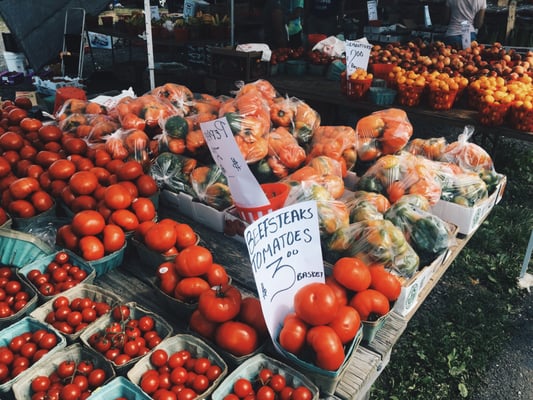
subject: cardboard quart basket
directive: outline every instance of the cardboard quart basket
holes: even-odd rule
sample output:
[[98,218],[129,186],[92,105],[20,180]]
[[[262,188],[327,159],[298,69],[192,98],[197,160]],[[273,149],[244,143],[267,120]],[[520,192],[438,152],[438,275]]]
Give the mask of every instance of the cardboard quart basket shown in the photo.
[[495,190],[489,197],[478,202],[472,207],[468,207],[454,203],[440,200],[432,207],[431,212],[445,221],[458,226],[458,234],[468,235],[474,232],[480,225],[495,205],[499,203],[505,190],[507,179],[506,175],[500,175],[500,181]]
[[[29,298],[25,306],[16,312],[12,315],[4,318],[0,318],[0,329],[4,328],[11,325],[25,316],[31,313],[36,308],[39,299],[37,294],[34,288],[28,283],[24,279],[19,279],[22,287],[22,290],[29,294]],[[16,269],[12,267],[12,272],[16,275]]]
[[152,400],[152,398],[148,395],[138,386],[129,380],[121,376],[117,376],[104,385],[94,391],[87,400],[106,400],[119,398],[123,397],[123,398],[139,400]]
[[[33,270],[38,270],[42,273],[45,273],[49,264],[53,261],[58,252],[54,253],[38,259],[18,270],[17,273],[20,277],[28,282],[37,293],[41,302],[47,302],[59,293],[54,293],[50,295],[45,295],[41,293],[34,283],[29,280],[28,273]],[[69,263],[82,269],[87,273],[86,278],[81,283],[92,283],[96,276],[94,268],[89,265],[89,263],[79,256],[69,250],[60,250],[69,254]]]
[[12,388],[14,396],[16,400],[26,400],[31,398],[34,393],[31,388],[31,385],[36,376],[49,376],[56,371],[59,365],[64,361],[73,361],[77,364],[83,361],[89,361],[93,363],[94,367],[104,369],[106,378],[104,382],[107,382],[115,377],[115,373],[110,362],[98,354],[88,349],[83,347],[80,343],[76,343],[65,348],[49,357],[46,362],[34,369],[31,374],[27,374],[15,383]]
[[330,394],[334,394],[334,393],[339,382],[343,377],[352,354],[357,349],[364,337],[364,325],[362,325],[353,340],[345,346],[345,358],[343,363],[336,372],[323,369],[317,366],[310,361],[304,360],[293,354],[283,349],[279,343],[276,347],[276,349],[283,357],[283,359],[287,361],[287,363],[303,373],[307,377],[311,379],[319,389],[321,393]]
[[[124,304],[130,308],[130,319],[138,319],[143,316],[147,315],[153,318],[155,323],[154,329],[158,332],[159,336],[163,340],[172,335],[173,329],[171,325],[159,315],[139,305],[135,302],[128,302]],[[90,326],[89,326],[81,333],[80,338],[81,342],[88,348],[93,349],[89,342],[90,337],[94,334],[100,333],[104,333],[106,328],[114,321],[111,312],[103,316]],[[123,374],[137,362],[142,357],[140,356],[134,358],[123,364],[119,365],[111,361],[110,361],[117,373]],[[152,354],[152,348],[148,354]]]
[[35,371],[38,371],[41,366],[46,364],[52,355],[60,351],[66,347],[66,339],[55,329],[33,318],[27,316],[10,326],[0,331],[0,347],[8,346],[12,339],[27,332],[31,332],[32,333],[40,329],[44,329],[48,332],[52,333],[56,336],[57,342],[55,346],[51,349],[40,359],[15,377],[1,384],[0,385],[0,398],[4,399],[12,395],[12,386],[18,381],[27,376],[35,377]]
[[1,228],[0,231],[0,262],[1,264],[20,268],[42,257],[53,253],[54,249],[42,240],[30,234],[10,229]]
[[264,368],[268,368],[275,374],[281,374],[286,380],[286,384],[294,388],[301,386],[307,387],[311,391],[313,400],[319,400],[319,390],[310,377],[304,372],[297,370],[278,360],[270,357],[262,353],[258,353],[241,364],[234,371],[229,374],[213,393],[212,399],[222,399],[233,392],[233,386],[238,379],[243,378],[247,379],[252,382],[256,382],[259,372]]
[[[222,371],[220,375],[210,385],[206,390],[198,395],[195,399],[203,399],[208,398],[211,394],[224,379],[228,372],[228,366],[220,355],[210,346],[204,341],[192,335],[186,334],[178,334],[164,340],[157,346],[153,350],[161,349],[166,351],[169,356],[179,351],[186,350],[190,352],[193,358],[206,357],[211,363],[211,365],[216,365],[220,367]],[[152,365],[150,361],[150,353],[140,359],[127,373],[128,380],[139,386],[143,375],[147,370],[158,369]]]
[[[120,296],[102,288],[88,283],[82,283],[62,293],[61,295],[66,297],[70,303],[77,298],[89,298],[94,302],[104,302],[108,304],[111,310],[115,306],[122,303],[123,301]],[[40,306],[30,313],[30,316],[44,323],[48,314],[54,310],[53,304],[55,297]],[[61,332],[66,338],[69,344],[75,342],[80,336],[83,330],[95,323],[99,320],[98,319],[88,324],[86,328],[71,334]]]

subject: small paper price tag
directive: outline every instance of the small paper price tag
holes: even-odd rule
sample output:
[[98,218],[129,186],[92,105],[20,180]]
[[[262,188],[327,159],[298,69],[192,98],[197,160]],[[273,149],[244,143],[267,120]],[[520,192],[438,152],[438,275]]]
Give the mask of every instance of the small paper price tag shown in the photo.
[[362,69],[366,71],[368,67],[369,58],[372,49],[372,45],[367,42],[366,38],[365,38],[354,41],[346,40],[345,44],[346,48],[346,58],[347,78],[354,72],[358,69]]
[[463,21],[461,24],[462,44],[462,48],[465,49],[469,48],[471,45],[471,40],[470,25],[467,21]]
[[156,21],[160,20],[160,17],[159,10],[158,6],[151,6],[150,9],[152,19]]
[[218,119],[200,124],[201,129],[207,144],[214,160],[228,180],[228,184],[235,203],[247,207],[257,207],[264,206],[269,204],[267,197],[249,168],[237,145],[226,117],[223,117]]
[[274,339],[278,332],[285,316],[292,310],[294,296],[301,287],[313,282],[325,282],[325,276],[320,243],[320,236],[317,206],[315,201],[307,201],[288,206],[260,218],[245,229],[244,236],[250,259],[260,301],[270,335]]
[[368,19],[370,21],[377,21],[378,19],[377,0],[370,0],[372,1],[367,1]]

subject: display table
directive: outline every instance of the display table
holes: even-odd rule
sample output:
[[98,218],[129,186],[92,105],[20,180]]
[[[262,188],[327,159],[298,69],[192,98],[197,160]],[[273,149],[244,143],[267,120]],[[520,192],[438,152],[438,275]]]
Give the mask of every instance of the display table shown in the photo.
[[[469,240],[473,234],[463,237],[459,237],[443,263],[436,269],[420,293],[416,304],[405,317],[392,312],[381,329],[370,343],[360,345],[352,355],[344,373],[335,390],[335,396],[340,399],[355,400],[367,398],[369,390],[389,362],[392,349],[406,328],[409,321]],[[153,282],[155,273],[140,264],[134,246],[129,246],[122,266],[96,279],[95,284],[111,291],[129,301],[135,301],[158,313],[172,325],[175,333],[183,332],[186,328],[187,322],[179,317],[175,311],[164,306],[154,294]],[[176,214],[165,215],[165,209],[160,209],[161,217],[169,216],[191,225],[201,238],[201,244],[211,250],[217,263],[224,265],[236,284],[250,290],[255,290],[251,265],[244,245],[224,235]]]
[[[307,75],[299,77],[284,75],[279,75],[268,78],[274,87],[283,95],[289,94],[303,100],[325,106],[336,121],[340,107],[364,114],[391,107],[377,105],[365,100],[354,100],[341,93],[340,82],[328,80],[324,77]],[[395,104],[391,106],[403,109],[412,117],[434,124],[462,127],[466,125],[472,125],[476,127],[476,134],[480,136],[484,144],[491,144],[490,152],[494,152],[501,137],[507,137],[515,139],[533,142],[533,132],[520,131],[504,125],[491,127],[480,125],[478,117],[478,111],[453,107],[450,111],[435,111],[426,106],[408,107]]]

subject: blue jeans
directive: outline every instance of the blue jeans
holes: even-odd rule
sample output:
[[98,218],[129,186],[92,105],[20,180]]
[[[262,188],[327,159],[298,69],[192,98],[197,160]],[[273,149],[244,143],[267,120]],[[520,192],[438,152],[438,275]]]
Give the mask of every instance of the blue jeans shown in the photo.
[[[447,44],[453,46],[453,47],[462,48],[462,35],[455,35],[451,36],[445,36],[443,41]],[[477,38],[477,36],[476,32],[471,32],[471,41],[475,41]]]

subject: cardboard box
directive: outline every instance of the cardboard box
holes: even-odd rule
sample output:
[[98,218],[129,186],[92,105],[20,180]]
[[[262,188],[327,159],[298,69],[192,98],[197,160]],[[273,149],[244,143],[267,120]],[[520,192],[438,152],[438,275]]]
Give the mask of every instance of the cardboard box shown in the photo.
[[183,192],[172,192],[168,190],[162,190],[160,200],[170,213],[180,213],[204,225],[217,232],[223,232],[224,228],[224,211],[220,211],[193,198],[193,196]]
[[460,234],[468,235],[474,232],[496,204],[500,201],[503,195],[507,181],[506,175],[502,175],[500,182],[494,192],[487,198],[479,202],[474,207],[467,207],[457,204],[441,200],[432,208],[431,212],[444,220],[457,226]]
[[449,251],[445,251],[440,255],[429,265],[422,268],[412,277],[403,283],[401,292],[399,297],[395,303],[392,310],[399,315],[404,316],[408,314],[418,302],[420,294],[425,286],[426,286],[435,270],[441,266],[445,260]]

